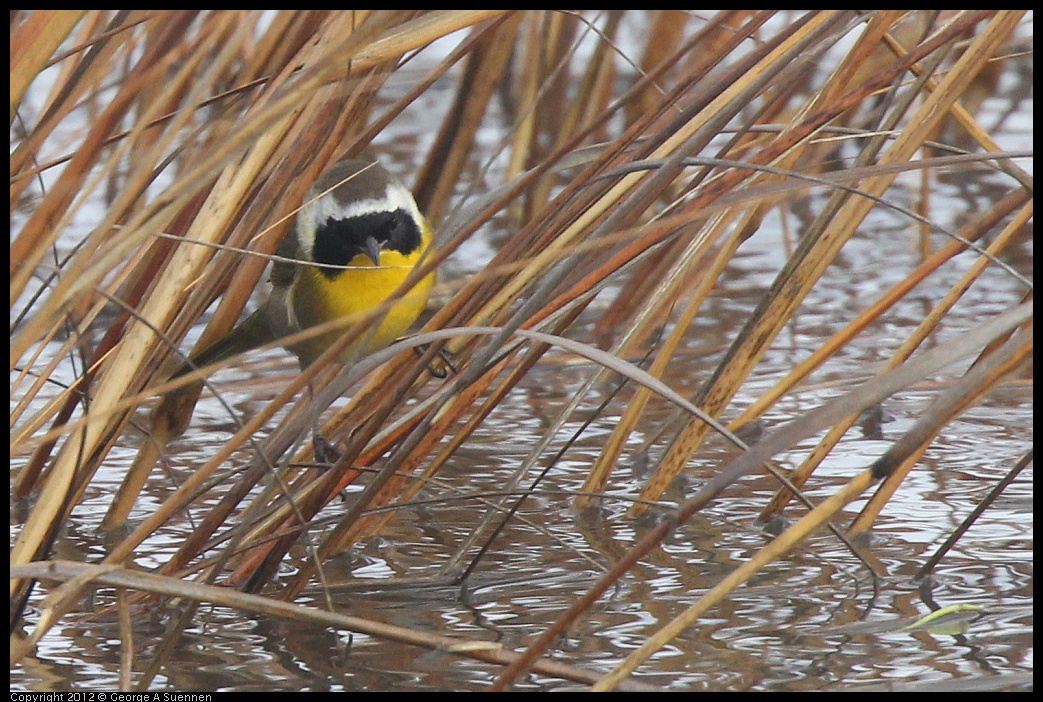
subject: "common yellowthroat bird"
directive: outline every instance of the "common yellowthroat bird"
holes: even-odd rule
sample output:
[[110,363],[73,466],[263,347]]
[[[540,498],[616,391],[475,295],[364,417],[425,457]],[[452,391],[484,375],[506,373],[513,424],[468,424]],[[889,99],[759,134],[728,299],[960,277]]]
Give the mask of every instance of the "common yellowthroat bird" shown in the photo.
[[[216,342],[191,356],[171,377],[176,377],[318,325],[341,318],[365,314],[380,306],[401,286],[431,244],[434,233],[406,186],[373,160],[348,160],[338,163],[319,177],[296,216],[294,232],[281,242],[278,253],[287,260],[274,262],[271,274],[272,291],[267,302]],[[198,382],[165,395],[152,414],[150,440],[143,445],[105,519],[105,528],[122,526],[163,445],[185,431],[202,383]],[[421,315],[436,277],[433,271],[391,306],[378,324],[348,345],[339,358],[340,362],[385,347],[398,337]],[[297,356],[302,368],[311,364],[345,332],[340,328],[285,346]]]
[[[301,262],[276,261],[271,272],[272,293],[266,303],[228,333],[197,354],[176,375],[207,365],[335,319],[364,314],[381,305],[398,289],[431,244],[433,234],[430,225],[419,210],[410,191],[377,162],[368,160],[345,160],[323,173],[311,189],[296,218],[294,234],[285,238],[277,251],[281,257]],[[432,271],[391,307],[377,326],[347,347],[340,361],[385,347],[401,335],[417,318],[425,306],[436,276]],[[344,331],[343,327],[287,346],[298,358],[302,367],[312,364]]]

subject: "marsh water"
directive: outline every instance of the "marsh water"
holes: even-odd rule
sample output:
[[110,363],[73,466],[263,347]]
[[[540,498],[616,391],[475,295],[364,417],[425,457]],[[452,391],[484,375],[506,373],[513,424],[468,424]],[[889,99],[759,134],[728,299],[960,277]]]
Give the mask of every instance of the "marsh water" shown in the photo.
[[[995,688],[1028,689],[1033,668],[1033,496],[1031,467],[1022,473],[937,567],[928,583],[913,580],[917,570],[1033,444],[1032,385],[1025,373],[992,392],[945,428],[877,521],[867,551],[884,577],[878,580],[831,533],[820,532],[755,577],[637,670],[634,679],[670,690],[856,690],[891,684],[932,686],[974,680]],[[614,472],[603,508],[595,513],[573,511],[570,502],[633,389],[626,386],[582,433],[494,542],[463,585],[442,578],[442,569],[487,511],[479,497],[497,492],[595,367],[577,357],[553,351],[511,392],[412,507],[401,510],[380,535],[326,567],[337,611],[442,634],[521,648],[582,593],[647,527],[623,515],[644,481],[639,460]],[[151,689],[252,691],[481,690],[497,676],[495,667],[443,652],[204,606]],[[582,617],[552,655],[580,667],[605,672],[770,540],[755,519],[776,488],[772,480],[759,474],[743,480],[685,524]],[[845,249],[754,373],[734,407],[742,408],[919,261],[914,223],[884,212]],[[786,228],[776,221],[745,244],[705,309],[665,381],[688,396],[698,388],[772,280],[787,243]],[[11,674],[12,690],[117,690],[122,641],[115,618],[82,613],[66,617]],[[958,264],[934,276],[837,355],[826,368],[776,406],[765,420],[769,429],[835,396],[882,365],[966,264]],[[811,499],[825,497],[870,463],[910,426],[955,372],[889,398],[880,426],[851,432],[807,486]],[[112,455],[63,535],[59,556],[97,562],[106,548],[96,528],[137,448],[133,435]],[[235,427],[221,405],[203,403],[188,434],[171,447],[170,475],[155,478],[133,516],[140,519],[188,469],[210,457]],[[218,377],[237,412],[249,415],[280,389],[296,370],[290,356],[272,351]],[[929,347],[1015,304],[1025,291],[1003,271],[993,269],[966,295]],[[942,176],[931,214],[949,226],[979,209],[1002,175],[976,170]],[[709,442],[666,496],[672,502],[692,493],[735,453],[722,442]],[[904,624],[946,605],[975,605],[974,614],[958,632],[902,628]],[[148,660],[169,621],[163,608],[134,619],[138,661]],[[1031,99],[998,129],[1005,148],[1032,148]],[[1028,233],[1004,259],[1023,274],[1032,277],[1032,238]],[[631,448],[673,415],[666,403],[654,403]],[[517,690],[567,690],[576,684],[534,675],[518,681]],[[170,544],[152,543],[140,567],[155,567],[176,545],[178,533],[169,533]],[[912,202],[917,182],[900,179],[892,197]],[[776,459],[790,467],[814,444],[810,440]],[[548,455],[564,444],[580,426],[579,417],[568,423]],[[585,402],[591,413],[613,388],[605,386]],[[865,502],[850,504],[836,524],[844,526]],[[298,602],[325,606],[321,594],[311,590]],[[456,261],[447,275],[465,275],[468,265]],[[813,194],[804,205],[813,210],[821,197]]]

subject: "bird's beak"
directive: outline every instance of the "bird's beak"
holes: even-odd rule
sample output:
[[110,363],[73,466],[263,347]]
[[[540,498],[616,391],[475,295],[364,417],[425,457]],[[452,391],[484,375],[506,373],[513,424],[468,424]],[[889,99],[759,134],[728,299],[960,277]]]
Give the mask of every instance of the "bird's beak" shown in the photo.
[[381,243],[371,236],[368,236],[361,247],[362,253],[372,261],[375,266],[380,266],[380,255],[382,247]]

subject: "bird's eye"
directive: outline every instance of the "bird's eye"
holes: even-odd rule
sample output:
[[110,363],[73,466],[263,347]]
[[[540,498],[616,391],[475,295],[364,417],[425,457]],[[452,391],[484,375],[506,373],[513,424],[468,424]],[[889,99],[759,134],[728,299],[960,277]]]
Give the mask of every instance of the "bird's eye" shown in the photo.
[[400,212],[395,212],[391,214],[388,224],[387,238],[389,242],[396,243],[400,243],[405,236],[406,232],[406,223],[404,214]]
[[388,249],[395,250],[405,254],[415,251],[421,245],[421,233],[419,228],[407,212],[400,210],[388,214],[387,218],[383,220],[385,241]]

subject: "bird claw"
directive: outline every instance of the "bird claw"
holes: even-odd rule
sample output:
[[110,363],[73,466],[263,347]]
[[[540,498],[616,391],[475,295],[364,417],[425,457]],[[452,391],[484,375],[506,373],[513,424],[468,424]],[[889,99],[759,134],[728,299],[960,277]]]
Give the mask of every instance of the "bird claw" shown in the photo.
[[[444,367],[437,366],[433,363],[428,363],[427,368],[428,372],[434,377],[438,379],[444,379],[449,377],[450,373],[456,375],[459,371],[453,361],[451,352],[443,347],[438,350],[437,356],[441,361]],[[429,345],[426,344],[413,347],[418,356],[422,356],[426,351]]]

